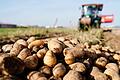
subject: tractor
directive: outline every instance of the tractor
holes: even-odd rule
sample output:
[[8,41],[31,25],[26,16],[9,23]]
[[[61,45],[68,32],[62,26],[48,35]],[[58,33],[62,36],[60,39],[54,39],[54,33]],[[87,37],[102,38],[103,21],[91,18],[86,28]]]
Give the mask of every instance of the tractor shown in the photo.
[[82,7],[81,12],[82,10],[81,18],[79,18],[79,25],[78,29],[79,31],[82,30],[88,30],[90,28],[100,28],[102,22],[103,23],[111,23],[113,20],[113,15],[100,15],[99,12],[102,11],[103,7],[103,4],[83,4]]

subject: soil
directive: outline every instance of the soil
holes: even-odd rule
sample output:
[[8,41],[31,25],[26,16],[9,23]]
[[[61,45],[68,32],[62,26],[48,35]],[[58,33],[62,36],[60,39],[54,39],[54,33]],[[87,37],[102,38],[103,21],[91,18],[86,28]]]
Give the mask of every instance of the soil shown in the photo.
[[119,50],[120,52],[120,29],[119,28],[117,29],[112,29],[111,33],[110,31],[102,33],[104,34],[104,37],[105,45],[109,46],[116,50]]

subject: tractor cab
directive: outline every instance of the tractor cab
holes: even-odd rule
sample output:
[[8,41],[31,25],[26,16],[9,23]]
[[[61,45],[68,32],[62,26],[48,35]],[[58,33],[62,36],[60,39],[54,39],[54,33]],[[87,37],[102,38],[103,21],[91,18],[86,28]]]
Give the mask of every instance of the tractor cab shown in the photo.
[[80,16],[85,17],[96,17],[99,13],[99,11],[102,11],[103,5],[104,4],[85,4],[83,5],[82,6],[82,15]]

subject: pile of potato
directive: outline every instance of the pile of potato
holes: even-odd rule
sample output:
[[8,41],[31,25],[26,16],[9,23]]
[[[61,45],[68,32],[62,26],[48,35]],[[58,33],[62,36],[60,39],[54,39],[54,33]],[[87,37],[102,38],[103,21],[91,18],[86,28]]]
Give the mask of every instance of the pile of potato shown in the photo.
[[120,80],[120,53],[119,51],[115,51],[109,47],[104,47],[100,45],[93,45],[86,43],[82,44],[79,40],[75,39],[71,39],[64,37],[53,38],[47,39],[42,39],[36,40],[35,37],[31,37],[26,41],[22,39],[17,40],[14,44],[7,44],[2,46],[2,53],[0,53],[0,80]]

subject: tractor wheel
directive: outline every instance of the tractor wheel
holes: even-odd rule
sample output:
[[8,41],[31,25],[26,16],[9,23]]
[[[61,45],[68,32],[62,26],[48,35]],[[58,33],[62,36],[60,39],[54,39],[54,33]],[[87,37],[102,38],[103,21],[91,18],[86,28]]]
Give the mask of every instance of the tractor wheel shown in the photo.
[[98,21],[97,23],[94,23],[94,27],[96,28],[100,28],[101,22]]
[[101,18],[97,16],[96,18],[93,18],[91,22],[93,22],[91,24],[93,28],[100,28],[101,22]]
[[84,30],[84,24],[83,24],[79,22],[78,30],[81,31],[79,30]]
[[99,23],[94,23],[94,27],[97,28],[99,28],[100,24],[99,26]]
[[89,27],[88,25],[84,25],[84,31],[88,31]]
[[96,18],[97,22],[95,22],[95,24],[96,28],[100,28],[101,23],[101,19],[102,18],[98,17]]

